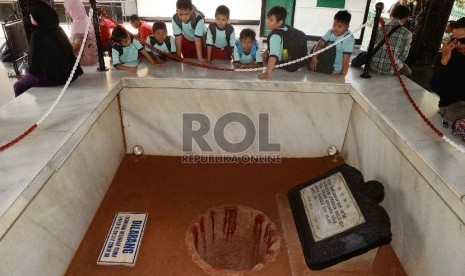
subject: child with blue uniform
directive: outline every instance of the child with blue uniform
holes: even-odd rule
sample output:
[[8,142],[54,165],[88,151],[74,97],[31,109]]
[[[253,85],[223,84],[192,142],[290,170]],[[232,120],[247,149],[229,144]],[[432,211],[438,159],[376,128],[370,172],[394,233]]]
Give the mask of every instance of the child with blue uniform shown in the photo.
[[[146,44],[152,45],[155,48],[167,53],[172,53],[170,54],[176,55],[176,48],[175,41],[173,37],[167,35],[167,29],[166,24],[162,21],[154,22],[152,29],[154,35],[147,37]],[[153,54],[155,57],[156,61],[160,63],[167,60],[167,56],[163,54],[159,54],[157,51],[153,51],[148,47],[146,45],[146,51]]]
[[176,49],[178,57],[191,58],[197,58],[201,63],[206,61],[205,45],[204,36],[206,29],[203,15],[197,11],[193,11],[193,6],[191,0],[177,0],[176,5],[176,14],[174,14],[172,20],[173,34],[175,37]]
[[153,65],[155,62],[151,55],[147,52],[137,39],[130,37],[129,33],[123,26],[119,25],[113,29],[112,34],[113,45],[112,46],[112,64],[116,69],[121,70],[127,71],[133,73],[137,73],[137,67],[132,67],[124,65],[124,63],[133,62],[138,60],[139,52],[149,60]]
[[[315,46],[314,51],[315,52],[325,47],[328,43],[332,43],[346,36],[350,36],[341,43],[337,44],[336,49],[336,54],[334,64],[334,68],[333,75],[338,78],[344,78],[348,72],[350,59],[353,49],[355,43],[355,39],[351,33],[348,29],[351,18],[351,14],[345,10],[341,10],[335,14],[332,28],[323,36]],[[315,71],[318,63],[318,59],[317,55],[314,55],[311,60],[310,66],[310,70]]]
[[223,5],[217,7],[215,14],[215,22],[210,24],[207,31],[206,46],[207,44],[207,59],[209,62],[214,59],[218,59],[231,60],[232,53],[235,43],[235,34],[234,27],[228,23],[230,14],[229,8]]
[[234,64],[235,68],[243,68],[241,69],[250,68],[257,68],[263,66],[263,60],[256,42],[256,35],[254,31],[249,28],[244,28],[240,33],[239,41],[236,41],[236,45],[234,49]]
[[270,78],[275,65],[281,61],[283,48],[283,38],[280,34],[273,33],[273,30],[280,29],[284,31],[288,30],[284,23],[287,15],[287,12],[285,8],[281,6],[274,6],[269,10],[267,14],[267,18],[266,22],[268,30],[270,30],[270,33],[268,41],[268,48],[263,54],[263,59],[267,61],[266,71],[258,75],[258,79],[266,79]]

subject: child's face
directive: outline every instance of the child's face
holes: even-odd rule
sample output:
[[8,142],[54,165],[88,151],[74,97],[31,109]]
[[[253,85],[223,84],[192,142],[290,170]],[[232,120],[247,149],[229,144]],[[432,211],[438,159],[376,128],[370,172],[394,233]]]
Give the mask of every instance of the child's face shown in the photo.
[[271,30],[269,31],[279,28],[283,23],[283,21],[281,20],[277,21],[276,16],[274,15],[268,16],[266,22],[268,30]]
[[227,23],[228,23],[228,19],[225,15],[217,14],[215,17],[215,22],[220,29],[224,29],[225,28]]
[[131,39],[128,35],[128,37],[121,40],[119,44],[124,47],[126,47],[130,45],[131,43]]
[[336,20],[334,20],[332,28],[332,31],[335,36],[339,36],[344,34],[348,29],[349,28],[349,24]]
[[191,13],[192,15],[192,10],[188,9],[177,9],[176,12],[178,16],[182,22],[187,23],[190,21]]
[[138,29],[140,27],[141,23],[139,20],[133,20],[135,21],[130,21],[130,25],[131,24],[133,28]]
[[161,44],[162,43],[166,40],[167,35],[167,31],[163,29],[156,29],[153,35],[155,38],[157,42]]
[[240,40],[242,46],[243,52],[250,53],[251,50],[254,43],[254,40],[252,38],[246,37]]

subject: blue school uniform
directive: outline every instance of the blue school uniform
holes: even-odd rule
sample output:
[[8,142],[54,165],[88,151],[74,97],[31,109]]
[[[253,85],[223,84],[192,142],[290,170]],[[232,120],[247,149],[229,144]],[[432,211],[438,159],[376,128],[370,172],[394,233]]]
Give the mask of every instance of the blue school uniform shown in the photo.
[[[146,43],[151,45],[155,48],[160,49],[161,51],[173,54],[176,54],[176,47],[174,37],[172,36],[169,37],[170,44],[170,48],[168,48],[168,45],[164,42],[160,44],[154,37],[150,36],[148,37],[147,38]],[[160,55],[158,52],[154,51],[153,51],[148,47],[146,47],[146,51],[149,52],[153,53],[155,56],[159,57]]]
[[[195,37],[202,38],[205,33],[206,29],[205,22],[203,18],[199,19],[196,24],[195,29],[192,28],[191,21],[189,21],[186,23],[182,22],[182,27],[181,29],[175,21],[173,16],[172,20],[173,34],[174,36],[178,36],[182,34],[187,40],[194,41]],[[197,17],[201,16],[200,13],[196,12],[191,16],[193,16]]]
[[341,43],[339,43],[336,47],[336,55],[334,65],[334,71],[337,72],[341,72],[342,70],[343,55],[351,55],[352,53],[355,42],[355,40],[353,36],[349,30],[344,33],[343,35],[339,36],[337,36],[333,34],[331,28],[322,38],[323,41],[332,43],[348,35],[350,35],[350,37],[345,40]]
[[[226,38],[226,29],[221,29],[215,24],[213,23],[216,29],[216,36],[213,40],[213,36],[211,31],[209,27],[207,30],[206,46],[213,46],[220,49],[224,48],[228,46],[234,47],[236,39],[235,38],[235,33],[234,28],[230,35],[229,40],[229,45],[227,44],[228,42]],[[229,28],[233,28],[232,26]]]
[[[280,35],[275,33],[270,36],[268,43],[269,57],[273,57],[277,58],[277,62],[281,61],[282,57],[283,45],[283,37]],[[282,26],[277,29],[280,29],[286,31],[289,29],[283,24]]]
[[[138,59],[138,55],[141,50],[145,47],[141,45],[137,39],[130,39],[132,40],[131,44],[125,47],[123,47],[120,45],[115,43],[112,47],[112,65],[114,66],[118,64],[124,64],[124,63],[136,61]],[[117,49],[119,48],[120,50]]]
[[250,64],[256,62],[254,63],[260,64],[258,63],[263,63],[263,60],[259,49],[256,43],[254,43],[250,52],[248,53],[244,53],[240,44],[240,42],[238,42],[235,47],[234,50],[234,62],[239,62],[242,64]]

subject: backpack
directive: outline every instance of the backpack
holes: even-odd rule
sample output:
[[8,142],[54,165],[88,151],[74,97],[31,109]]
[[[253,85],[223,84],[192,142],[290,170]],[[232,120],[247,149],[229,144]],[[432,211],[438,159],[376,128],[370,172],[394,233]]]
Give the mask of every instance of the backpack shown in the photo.
[[[164,42],[166,45],[168,49],[168,52],[171,52],[171,36],[167,36]],[[154,37],[153,36],[149,36],[150,40],[150,44],[153,46],[157,43]]]
[[[291,26],[285,25],[288,29],[287,31],[280,29],[276,29],[270,32],[267,38],[268,49],[269,45],[270,38],[273,34],[277,34],[282,37],[283,41],[283,50],[286,49],[288,50],[288,60],[286,62],[298,59],[307,55],[307,38],[305,33]],[[282,67],[289,72],[293,72],[298,70],[306,65],[306,60]],[[279,63],[284,63],[283,61]]]
[[[119,53],[120,58],[123,54],[123,45],[122,47],[119,43],[113,42],[111,48],[117,50]],[[131,44],[133,43],[133,39],[135,38],[131,37]]]
[[[254,60],[255,62],[256,58],[256,53],[258,49],[258,46],[256,41],[254,41],[254,45],[253,43],[251,50],[251,53],[250,53]],[[240,58],[243,54],[243,49],[241,44],[240,41],[236,41],[236,46],[235,46],[238,52]]]
[[[204,14],[200,11],[198,11],[193,14],[196,16],[191,16],[191,20],[190,21],[192,29],[195,30],[197,23],[201,20],[205,18]],[[172,18],[173,18],[173,20],[176,24],[182,31],[182,22],[178,15],[176,14],[174,14]]]
[[[230,46],[230,41],[231,35],[234,30],[234,29],[231,24],[227,24],[225,28],[225,34],[226,38],[227,46]],[[210,24],[208,28],[209,28],[212,35],[213,44],[215,43],[216,39],[216,24]]]
[[455,136],[464,137],[465,139],[465,119],[459,119],[455,120],[452,126],[452,134]]
[[[167,36],[164,42],[167,48],[168,48],[168,52],[171,53],[171,36]],[[150,40],[150,44],[153,46],[157,43],[154,37],[153,36],[149,36]],[[167,57],[165,54],[162,54],[156,53],[159,54],[161,59],[165,61],[166,61]]]

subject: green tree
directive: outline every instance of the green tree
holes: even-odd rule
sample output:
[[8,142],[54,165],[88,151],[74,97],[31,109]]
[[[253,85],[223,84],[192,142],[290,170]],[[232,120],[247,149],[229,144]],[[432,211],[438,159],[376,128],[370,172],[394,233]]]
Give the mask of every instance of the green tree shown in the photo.
[[462,8],[464,8],[465,6],[465,0],[456,0],[455,2],[455,6]]

